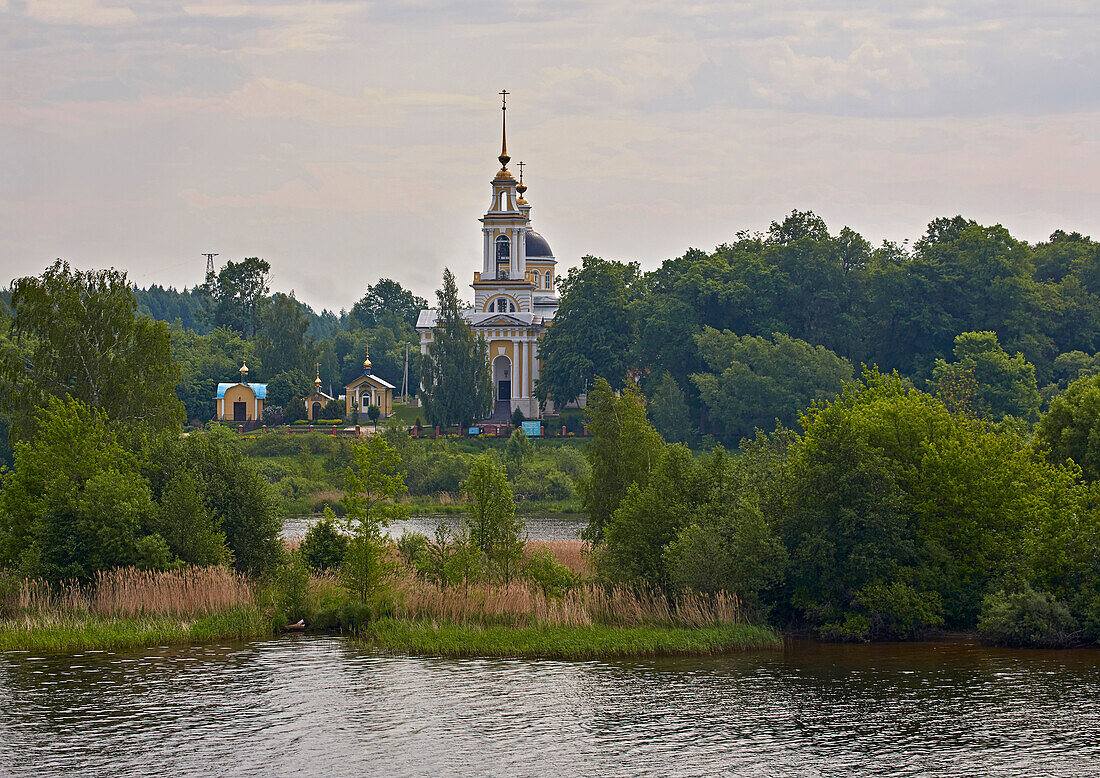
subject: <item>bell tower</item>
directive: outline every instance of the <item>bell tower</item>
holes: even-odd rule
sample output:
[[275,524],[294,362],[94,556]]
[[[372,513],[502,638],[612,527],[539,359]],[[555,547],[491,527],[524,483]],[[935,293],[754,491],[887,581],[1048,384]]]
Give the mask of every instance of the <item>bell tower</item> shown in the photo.
[[508,92],[502,89],[502,146],[498,160],[501,166],[491,182],[492,199],[488,210],[481,219],[483,236],[483,268],[474,278],[475,309],[482,310],[489,299],[496,299],[494,306],[501,305],[505,312],[532,311],[534,286],[528,276],[526,257],[526,235],[530,228],[529,207],[521,195],[520,185],[507,167],[511,159],[507,149],[506,117]]

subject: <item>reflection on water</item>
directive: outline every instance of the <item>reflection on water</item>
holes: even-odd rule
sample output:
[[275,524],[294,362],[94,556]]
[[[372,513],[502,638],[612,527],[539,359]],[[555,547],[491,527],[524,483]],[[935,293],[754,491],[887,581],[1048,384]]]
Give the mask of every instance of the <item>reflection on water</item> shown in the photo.
[[[557,540],[578,539],[586,523],[582,516],[573,514],[525,515],[525,531],[529,540]],[[432,538],[439,522],[444,520],[449,526],[457,527],[462,518],[456,516],[413,516],[405,520],[392,523],[385,531],[391,537],[399,537],[406,532],[420,532]],[[285,520],[282,536],[287,539],[304,537],[308,527],[318,519],[319,515],[290,516]]]
[[712,658],[609,663],[381,657],[343,638],[299,636],[245,643],[44,657],[15,653],[0,656],[0,772],[18,775],[703,775],[764,776],[937,775],[1086,776],[1100,774],[1100,652],[999,651],[966,645],[926,644],[842,647],[793,642],[785,651]]

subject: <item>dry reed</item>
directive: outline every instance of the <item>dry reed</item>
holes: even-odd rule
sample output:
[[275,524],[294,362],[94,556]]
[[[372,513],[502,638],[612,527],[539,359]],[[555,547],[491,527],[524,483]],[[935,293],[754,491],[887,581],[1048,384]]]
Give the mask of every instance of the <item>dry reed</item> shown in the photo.
[[14,609],[25,614],[44,614],[50,612],[78,613],[117,617],[158,616],[188,617],[208,614],[232,608],[254,605],[251,586],[244,577],[224,567],[191,567],[167,572],[143,571],[132,568],[123,568],[98,573],[93,581],[83,585],[73,581],[54,588],[42,580],[23,580],[15,594]]
[[556,561],[566,566],[582,579],[587,579],[593,577],[594,571],[587,544],[580,540],[538,540],[526,542],[525,554],[529,556],[540,548],[548,549]]
[[723,593],[713,596],[689,593],[672,600],[660,591],[591,585],[576,587],[559,596],[549,595],[536,585],[518,581],[500,585],[442,586],[412,576],[394,578],[395,616],[415,620],[435,620],[459,623],[475,622],[484,624],[582,626],[597,624],[620,626],[665,625],[692,627],[737,624],[741,622],[739,602],[735,595]]

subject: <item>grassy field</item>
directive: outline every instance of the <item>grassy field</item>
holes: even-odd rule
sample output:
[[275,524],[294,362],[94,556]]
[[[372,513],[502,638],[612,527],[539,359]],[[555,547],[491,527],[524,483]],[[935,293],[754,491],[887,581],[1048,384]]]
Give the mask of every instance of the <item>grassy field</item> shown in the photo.
[[574,660],[664,656],[707,655],[783,647],[780,635],[768,628],[745,624],[687,628],[651,626],[633,627],[616,627],[601,625],[575,626],[536,626],[519,628],[461,623],[412,622],[388,618],[372,623],[361,630],[357,639],[376,649],[387,653],[458,657],[480,656],[497,657],[524,657]]

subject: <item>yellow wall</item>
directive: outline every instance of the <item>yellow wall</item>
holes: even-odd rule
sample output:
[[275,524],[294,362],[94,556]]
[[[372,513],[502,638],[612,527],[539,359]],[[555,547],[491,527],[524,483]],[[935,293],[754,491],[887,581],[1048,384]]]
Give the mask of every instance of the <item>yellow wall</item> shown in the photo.
[[374,389],[376,400],[375,404],[379,407],[382,417],[389,417],[393,411],[393,390],[379,386],[371,381],[369,377],[365,377],[349,385],[345,389],[346,413],[350,416],[353,411],[352,405],[357,393],[363,398],[359,407],[361,422],[366,419],[366,411],[370,404],[370,397],[371,389]]
[[256,401],[255,394],[251,388],[243,384],[238,384],[227,389],[222,400],[216,400],[217,405],[216,410],[219,420],[233,421],[233,410],[235,402],[244,402],[246,411],[246,421],[253,421],[262,417],[264,404],[263,400]]

